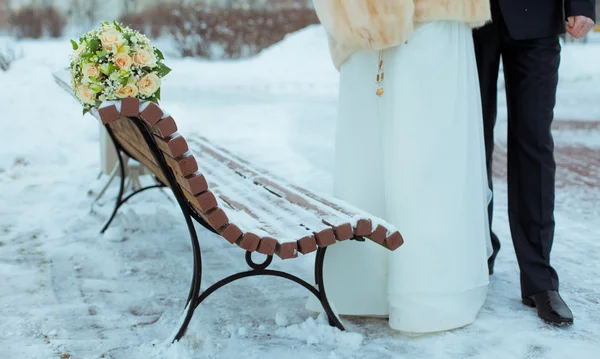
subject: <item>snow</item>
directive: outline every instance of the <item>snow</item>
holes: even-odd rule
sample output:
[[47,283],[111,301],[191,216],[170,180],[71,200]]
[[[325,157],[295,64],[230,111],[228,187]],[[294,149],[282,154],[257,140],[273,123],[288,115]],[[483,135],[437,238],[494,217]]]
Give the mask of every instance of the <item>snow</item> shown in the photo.
[[[80,105],[53,82],[51,73],[68,65],[69,41],[22,41],[24,56],[8,73],[0,73],[0,112],[3,135],[0,152],[0,358],[124,358],[128,359],[247,358],[560,358],[596,358],[600,347],[600,273],[597,260],[600,256],[598,186],[566,186],[557,190],[557,228],[552,260],[561,275],[561,292],[576,314],[575,326],[558,330],[542,323],[532,310],[520,304],[518,267],[509,239],[505,183],[497,180],[495,228],[504,243],[487,301],[477,321],[467,328],[416,337],[392,331],[383,318],[343,318],[349,330],[345,334],[328,326],[325,319],[303,309],[308,292],[281,279],[249,278],[221,289],[200,306],[183,341],[168,347],[166,341],[178,324],[189,288],[192,266],[190,241],[179,211],[166,193],[156,189],[140,195],[122,208],[109,233],[103,237],[97,233],[112,209],[116,186],[91,210],[92,200],[108,178],[99,178],[98,125],[89,114],[82,119]],[[174,72],[165,81],[163,106],[171,112],[185,136],[203,135],[293,183],[331,194],[337,75],[328,58],[326,43],[320,27],[312,27],[292,36],[250,61],[212,63],[185,59],[167,59]],[[596,37],[587,45],[565,45],[557,110],[557,119],[598,121],[600,113],[600,39]],[[203,287],[245,268],[242,251],[198,227],[204,260]],[[600,148],[599,130],[556,132],[556,146],[584,145],[592,149]],[[313,255],[285,262],[275,260],[272,268],[285,270],[311,281]],[[504,142],[506,125],[501,114],[497,139]]]

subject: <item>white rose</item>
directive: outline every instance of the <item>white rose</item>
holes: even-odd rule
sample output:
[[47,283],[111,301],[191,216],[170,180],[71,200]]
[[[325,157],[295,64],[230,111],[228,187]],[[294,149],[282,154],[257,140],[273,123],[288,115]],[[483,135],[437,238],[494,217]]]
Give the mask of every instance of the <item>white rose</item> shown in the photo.
[[78,99],[84,103],[94,105],[95,103],[96,98],[96,94],[95,92],[91,90],[87,84],[83,85],[81,85],[77,87],[76,91],[76,95]]
[[114,59],[114,64],[120,68],[124,68],[126,69],[130,68],[133,63],[132,59],[129,55],[125,54],[117,54]]
[[149,73],[141,78],[137,83],[137,86],[141,95],[148,97],[151,96],[160,88],[161,84],[161,79],[154,73]]
[[148,67],[152,68],[156,66],[156,59],[155,55],[151,52],[145,49],[140,49],[133,54],[133,59],[134,63],[142,67]]
[[132,83],[120,88],[114,93],[117,98],[121,98],[136,97],[138,93],[138,89],[136,85]]
[[107,50],[112,50],[114,45],[117,48],[121,47],[124,44],[125,40],[121,32],[120,32],[113,27],[108,27],[100,33],[99,38],[101,42],[103,48]]
[[82,69],[83,81],[84,82],[91,82],[91,77],[99,78],[101,73],[99,69],[96,65],[90,63],[83,65]]

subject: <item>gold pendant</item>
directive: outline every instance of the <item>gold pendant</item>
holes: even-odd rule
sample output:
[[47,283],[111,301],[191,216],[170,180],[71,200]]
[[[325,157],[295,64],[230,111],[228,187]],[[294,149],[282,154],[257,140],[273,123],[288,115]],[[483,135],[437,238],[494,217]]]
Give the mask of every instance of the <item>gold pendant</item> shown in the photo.
[[379,51],[379,61],[377,74],[376,79],[376,83],[378,87],[376,91],[376,96],[381,97],[384,93],[385,92],[382,86],[385,77],[383,65],[384,65],[383,56],[383,51]]

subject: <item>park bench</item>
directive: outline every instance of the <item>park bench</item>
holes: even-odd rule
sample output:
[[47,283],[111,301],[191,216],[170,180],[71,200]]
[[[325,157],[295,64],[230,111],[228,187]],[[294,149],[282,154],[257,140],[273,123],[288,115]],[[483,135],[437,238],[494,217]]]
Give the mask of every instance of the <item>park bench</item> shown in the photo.
[[[197,306],[215,291],[227,284],[242,278],[261,275],[282,277],[300,284],[319,299],[331,325],[343,330],[343,325],[333,311],[327,298],[323,276],[323,264],[327,247],[341,241],[369,239],[393,251],[403,244],[403,237],[393,226],[342,201],[291,184],[253,165],[243,158],[202,137],[195,137],[189,142],[180,134],[175,120],[155,104],[128,98],[121,101],[107,103],[91,113],[104,124],[117,150],[120,170],[120,189],[112,215],[102,230],[106,230],[123,204],[134,195],[150,188],[170,188],[185,219],[192,243],[194,263],[194,269],[191,286],[181,325],[174,337],[175,342],[183,336]],[[245,251],[245,259],[250,269],[222,279],[201,293],[202,263],[200,242],[193,223],[194,219],[205,228]],[[287,260],[316,251],[315,268],[316,287],[290,273],[268,269],[274,256]],[[131,158],[147,168],[160,184],[136,190],[125,197],[124,188],[127,167],[123,156]],[[251,254],[255,252],[265,255],[263,263],[256,263]],[[58,83],[67,90],[72,91],[62,76],[55,76]]]

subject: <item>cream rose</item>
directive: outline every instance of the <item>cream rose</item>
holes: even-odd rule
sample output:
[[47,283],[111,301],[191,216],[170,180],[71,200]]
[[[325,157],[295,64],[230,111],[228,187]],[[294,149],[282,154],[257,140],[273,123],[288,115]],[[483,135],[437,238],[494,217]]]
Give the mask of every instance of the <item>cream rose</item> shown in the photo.
[[141,49],[139,50],[133,54],[133,59],[134,63],[140,66],[145,67],[149,67],[151,68],[156,66],[156,58],[153,53],[145,49]]
[[72,60],[77,62],[86,51],[86,47],[85,44],[80,44],[77,49],[76,51],[75,49],[72,55]]
[[124,68],[126,69],[130,68],[133,63],[132,59],[129,55],[125,54],[117,54],[114,59],[114,64],[120,68]]
[[114,47],[119,48],[124,44],[125,40],[121,32],[112,27],[107,27],[99,36],[100,40],[103,48],[110,51]]
[[120,88],[115,92],[115,96],[118,98],[136,97],[138,93],[138,89],[136,85],[132,83]]
[[149,73],[141,78],[137,83],[138,88],[140,93],[144,96],[148,97],[152,95],[160,88],[161,84],[161,80],[157,75],[153,73]]
[[81,85],[77,87],[76,91],[76,95],[78,99],[87,104],[91,104],[91,105],[95,104],[96,97],[96,93],[90,89],[90,88],[86,83],[85,85]]
[[98,66],[97,66],[93,64],[84,64],[82,68],[83,81],[86,82],[91,82],[91,77],[99,78],[101,74],[100,70],[99,70]]

